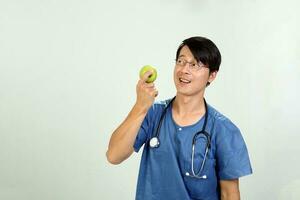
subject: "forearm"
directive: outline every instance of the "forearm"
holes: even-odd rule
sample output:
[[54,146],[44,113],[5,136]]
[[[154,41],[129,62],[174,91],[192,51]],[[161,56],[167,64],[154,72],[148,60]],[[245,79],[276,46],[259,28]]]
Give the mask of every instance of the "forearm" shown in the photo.
[[229,193],[225,192],[221,192],[221,200],[240,200],[240,195],[239,191],[237,191]]
[[146,115],[147,111],[148,110],[136,104],[132,109],[124,121],[113,133],[110,140],[107,152],[106,153],[107,159],[110,163],[114,164],[118,164],[125,160],[126,159],[131,155],[133,151],[133,147],[135,140],[137,134]]
[[221,193],[221,200],[240,200],[239,184],[239,180],[238,179],[234,179],[232,180],[222,180],[220,181]]

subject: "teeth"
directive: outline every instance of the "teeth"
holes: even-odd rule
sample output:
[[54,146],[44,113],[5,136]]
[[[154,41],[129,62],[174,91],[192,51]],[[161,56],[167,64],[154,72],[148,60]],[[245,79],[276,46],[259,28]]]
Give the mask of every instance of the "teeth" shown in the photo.
[[179,78],[180,82],[188,83],[192,82],[185,79]]

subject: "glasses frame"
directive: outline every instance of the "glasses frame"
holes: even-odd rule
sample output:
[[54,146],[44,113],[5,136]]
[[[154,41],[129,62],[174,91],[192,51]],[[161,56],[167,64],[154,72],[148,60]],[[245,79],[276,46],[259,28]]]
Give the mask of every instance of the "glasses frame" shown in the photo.
[[[198,71],[202,68],[209,68],[205,66],[207,65],[205,65],[200,61],[196,63],[192,62],[188,62],[188,61],[182,58],[177,58],[179,59],[175,59],[176,66],[178,66],[183,67],[187,65],[185,64],[189,64],[188,66],[191,71]],[[182,63],[179,63],[179,61],[182,61]]]

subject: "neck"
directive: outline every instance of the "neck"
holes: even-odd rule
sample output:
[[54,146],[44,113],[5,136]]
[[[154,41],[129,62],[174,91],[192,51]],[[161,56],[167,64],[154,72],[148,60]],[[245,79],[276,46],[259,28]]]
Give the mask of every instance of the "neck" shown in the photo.
[[176,97],[173,104],[173,111],[177,113],[179,114],[177,115],[195,114],[203,113],[205,112],[205,108],[204,99],[203,95],[202,95],[198,97],[192,96],[187,96],[181,95],[177,93]]

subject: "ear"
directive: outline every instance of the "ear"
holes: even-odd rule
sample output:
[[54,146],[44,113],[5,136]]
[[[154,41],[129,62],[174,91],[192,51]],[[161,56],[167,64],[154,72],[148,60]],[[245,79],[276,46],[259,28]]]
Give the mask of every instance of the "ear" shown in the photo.
[[219,71],[213,71],[215,72],[211,72],[209,75],[208,81],[210,84],[213,80],[214,82],[215,77],[216,79],[217,73]]

